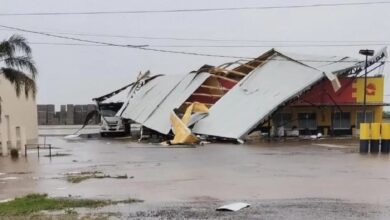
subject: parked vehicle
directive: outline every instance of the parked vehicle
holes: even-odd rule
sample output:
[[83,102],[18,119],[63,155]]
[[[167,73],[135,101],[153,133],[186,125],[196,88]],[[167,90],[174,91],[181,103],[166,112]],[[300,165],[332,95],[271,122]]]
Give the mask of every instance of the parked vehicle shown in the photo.
[[101,120],[101,124],[100,133],[102,137],[110,136],[125,135],[130,133],[130,128],[129,121],[118,116],[115,115],[119,111],[123,104],[123,102],[117,102],[115,103],[99,103],[98,106],[100,114]]

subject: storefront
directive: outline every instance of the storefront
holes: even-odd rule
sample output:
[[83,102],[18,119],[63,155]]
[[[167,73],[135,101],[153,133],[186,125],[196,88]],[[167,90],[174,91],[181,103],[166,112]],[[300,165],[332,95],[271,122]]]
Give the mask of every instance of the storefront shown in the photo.
[[[339,80],[342,86],[336,93],[328,80],[324,80],[316,85],[311,89],[292,103],[273,114],[271,123],[274,128],[278,128],[283,127],[287,134],[293,130],[298,130],[300,135],[308,135],[320,133],[327,135],[355,135],[359,133],[359,124],[364,121],[364,78],[343,78]],[[365,117],[367,122],[382,122],[383,105],[387,105],[383,101],[384,94],[383,89],[384,80],[383,76],[376,76],[367,78],[367,83],[366,92],[367,96],[366,101],[366,113]]]

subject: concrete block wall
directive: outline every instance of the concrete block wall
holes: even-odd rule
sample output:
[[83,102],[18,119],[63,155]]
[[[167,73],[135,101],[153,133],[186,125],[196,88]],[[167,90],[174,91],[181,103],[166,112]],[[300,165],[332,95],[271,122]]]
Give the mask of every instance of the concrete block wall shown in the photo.
[[62,105],[60,106],[59,119],[59,124],[66,124],[66,105]]
[[[43,105],[39,104],[41,105],[37,105],[38,115],[38,121],[39,125],[78,125],[83,124],[89,112],[96,109],[96,105],[92,104],[84,105],[74,105],[70,104],[66,105],[60,105],[60,111],[56,112],[54,105]],[[96,117],[91,120],[90,124],[100,124],[100,117]]]
[[53,105],[47,105],[47,124],[50,125],[54,125],[55,111],[55,106]]
[[67,105],[66,120],[66,124],[69,125],[73,125],[74,123],[74,105],[70,104]]
[[75,105],[74,110],[74,124],[82,124],[83,122],[84,117],[83,116],[83,106],[81,105]]
[[[97,117],[95,114],[95,117],[89,122],[92,124],[99,124],[100,122],[100,117]],[[88,113],[97,109],[97,106],[93,104],[89,104],[88,107],[87,113]]]
[[46,125],[47,123],[47,105],[38,105],[37,108],[38,120],[38,124],[42,125]]

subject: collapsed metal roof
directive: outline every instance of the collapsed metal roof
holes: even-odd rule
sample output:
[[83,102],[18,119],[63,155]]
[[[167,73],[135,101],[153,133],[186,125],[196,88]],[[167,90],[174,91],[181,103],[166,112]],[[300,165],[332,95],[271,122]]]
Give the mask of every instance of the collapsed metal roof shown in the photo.
[[[364,62],[348,57],[327,57],[291,54],[281,53],[273,49],[256,58],[245,63],[238,61],[216,67],[206,66],[198,71],[183,75],[158,75],[143,81],[135,82],[127,100],[117,115],[130,119],[162,134],[167,134],[171,131],[170,114],[174,109],[190,105],[193,101],[204,100],[205,94],[209,99],[216,96],[217,102],[204,103],[211,106],[208,116],[196,122],[192,131],[198,134],[237,139],[241,139],[258,125],[268,120],[274,111],[302,94],[325,77],[333,81],[337,75],[355,75],[364,69]],[[386,55],[385,48],[369,60],[369,66],[382,61]],[[239,64],[233,69],[226,69],[233,64]]]
[[[193,133],[236,139],[241,139],[258,125],[267,120],[269,116],[281,106],[306,91],[317,82],[324,78],[332,75],[349,74],[353,71],[361,71],[363,63],[357,60],[346,57],[328,57],[326,58],[297,56],[293,58],[274,50],[271,50],[256,59],[245,64],[252,67],[255,66],[246,76],[211,107],[208,116],[196,123],[193,129]],[[375,60],[381,59],[387,55],[382,51],[371,60]],[[235,69],[249,70],[244,65]]]
[[148,81],[130,96],[127,102],[119,112],[120,115],[124,118],[130,119],[147,127],[163,134],[167,134],[171,131],[170,114],[173,109],[180,107],[191,95],[210,75],[209,73],[205,72],[199,73],[190,73],[186,75],[163,75]]

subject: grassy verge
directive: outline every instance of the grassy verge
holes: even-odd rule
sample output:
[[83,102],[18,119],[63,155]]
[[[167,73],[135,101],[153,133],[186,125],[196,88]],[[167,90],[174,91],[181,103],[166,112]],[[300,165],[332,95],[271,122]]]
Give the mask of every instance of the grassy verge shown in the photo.
[[58,153],[57,151],[57,153],[50,155],[52,156],[48,155],[44,155],[44,157],[61,157],[70,156],[73,154],[63,153]]
[[134,178],[132,177],[128,177],[127,174],[123,175],[114,176],[103,174],[102,172],[98,171],[94,171],[92,172],[82,172],[78,174],[67,174],[66,176],[66,180],[71,183],[79,183],[86,180],[94,178],[95,179],[113,178],[116,179],[123,179]]
[[45,210],[49,211],[60,210],[64,210],[74,208],[78,208],[82,207],[89,208],[93,208],[116,204],[121,203],[127,203],[142,202],[141,200],[131,199],[121,201],[101,200],[84,199],[64,198],[50,198],[45,194],[30,194],[23,197],[17,198],[14,200],[2,203],[0,203],[0,216],[14,216],[27,215],[39,212]]

